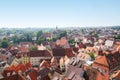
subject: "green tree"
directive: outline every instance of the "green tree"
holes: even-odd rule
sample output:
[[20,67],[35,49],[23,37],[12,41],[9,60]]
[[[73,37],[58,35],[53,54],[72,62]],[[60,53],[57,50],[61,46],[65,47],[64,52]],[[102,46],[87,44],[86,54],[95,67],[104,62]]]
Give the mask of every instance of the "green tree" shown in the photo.
[[53,38],[52,41],[54,41],[54,42],[59,38]]
[[95,59],[95,57],[94,53],[90,52],[91,53],[88,53],[93,60]]
[[46,40],[44,39],[46,38],[39,38],[36,42],[38,43],[36,44],[40,44],[39,45]]
[[118,39],[120,39],[120,34],[118,35],[113,37],[113,38]]
[[5,38],[4,38],[1,43],[1,47],[3,48],[7,48],[9,45],[9,41]]
[[77,43],[74,41],[76,40],[71,39],[70,39],[67,41],[71,44]]
[[64,32],[60,33],[59,39],[66,36],[67,34],[67,32],[66,31],[62,31]]
[[43,34],[42,30],[41,30],[37,32],[37,39],[39,39],[39,37]]
[[28,38],[25,40],[29,41],[32,41],[32,36],[29,35],[31,34],[27,34],[26,38]]
[[33,46],[29,48],[29,51],[34,51],[38,50],[37,46]]

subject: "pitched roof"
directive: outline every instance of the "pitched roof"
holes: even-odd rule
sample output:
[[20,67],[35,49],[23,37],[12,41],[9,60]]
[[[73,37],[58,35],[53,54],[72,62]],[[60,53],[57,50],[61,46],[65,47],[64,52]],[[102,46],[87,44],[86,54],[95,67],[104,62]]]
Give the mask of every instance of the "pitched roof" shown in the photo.
[[32,51],[28,53],[30,57],[51,57],[51,53],[47,50],[41,50],[43,51],[36,50],[38,51]]
[[63,57],[63,56],[67,55],[67,57],[74,57],[76,55],[72,52],[74,51],[70,48],[54,48],[53,50],[52,48],[53,56],[59,56]]
[[105,56],[98,56],[95,60],[96,63],[104,64],[104,65],[108,66],[108,64],[107,60]]
[[67,38],[62,37],[64,38],[60,38],[62,39],[56,41],[56,45],[61,46],[59,47],[69,48],[70,47],[68,42],[69,41],[65,39]]
[[[108,70],[109,66],[108,61],[107,63],[107,58],[104,56],[98,56],[95,60],[93,64],[91,65],[95,66],[103,68],[103,69]],[[102,66],[100,66],[100,65],[101,65]]]
[[30,62],[29,62],[25,64],[25,66],[27,69],[32,68],[32,66]]
[[97,76],[96,80],[109,80],[110,75],[109,77],[109,75],[104,73],[99,73],[101,72],[97,71]]
[[51,63],[57,63],[58,61],[54,56],[51,60]]
[[68,58],[69,57],[74,57],[76,55],[72,52],[74,51],[70,48],[65,48],[65,52]]
[[18,71],[24,72],[28,69],[24,66],[26,65],[20,64],[17,66],[16,67],[15,71],[19,72]]
[[85,45],[82,43],[78,43],[79,48],[85,48]]
[[50,37],[51,38],[52,37],[52,33],[45,33],[44,32],[43,37],[47,38],[45,37]]
[[49,72],[50,74],[51,70],[48,68],[44,68],[38,72],[41,77],[48,75]]
[[50,67],[50,63],[44,60],[43,60],[40,65],[40,69],[41,68],[45,67],[43,68],[49,68]]
[[16,66],[12,65],[9,67],[5,69],[7,70],[12,70],[16,72],[20,71],[24,72],[28,69],[32,68],[32,66],[29,62],[25,64],[19,64]]
[[79,48],[74,47],[73,50],[75,53],[78,53]]
[[1,80],[27,80],[25,78],[18,74],[13,74],[15,75],[11,75],[11,76],[0,79]]
[[9,46],[7,49],[7,51],[18,49],[18,47],[16,46]]
[[67,71],[66,75],[68,79],[73,80],[78,80],[82,77],[83,73],[83,69],[81,68],[76,67],[72,65],[69,65]]
[[[104,73],[104,74],[99,72],[99,71],[95,69],[90,67],[86,67],[85,72],[85,76],[84,76],[86,80],[91,80],[91,79],[94,80],[109,80],[109,75]],[[86,79],[86,78],[87,78],[88,79]]]
[[28,74],[31,79],[32,80],[37,80],[37,78],[39,75],[37,71],[35,70],[33,70],[28,73]]
[[52,48],[53,56],[65,56],[65,49],[63,48],[54,48],[53,50]]
[[[102,56],[98,56],[95,60],[93,64],[93,66],[101,67],[101,68],[109,70],[107,69],[111,69],[110,70],[117,67],[119,65],[115,65],[113,64],[118,63],[120,60],[120,53],[118,52],[106,52],[106,54]],[[111,65],[114,65],[114,66],[113,68]]]
[[28,47],[22,46],[19,47],[20,52],[25,53],[27,53],[29,51]]
[[7,75],[9,72],[9,76],[10,74],[11,76],[14,71],[15,70],[9,70],[5,69],[2,73],[3,77],[7,77],[8,75]]
[[38,48],[38,50],[46,50],[46,47],[42,46],[44,45],[42,44],[37,46]]

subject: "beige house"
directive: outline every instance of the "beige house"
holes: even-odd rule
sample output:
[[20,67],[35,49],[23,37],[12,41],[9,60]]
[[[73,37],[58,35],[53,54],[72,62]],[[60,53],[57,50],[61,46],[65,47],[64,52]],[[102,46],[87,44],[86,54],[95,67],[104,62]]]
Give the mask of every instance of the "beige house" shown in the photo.
[[30,63],[33,65],[39,65],[42,60],[50,60],[52,56],[51,57],[51,53],[47,50],[38,51],[40,50],[36,51],[33,51],[29,52],[30,59]]
[[77,56],[78,59],[85,61],[91,61],[92,60],[90,56],[88,54],[84,53],[79,53]]
[[22,56],[21,58],[21,62],[24,64],[28,63],[30,60],[29,56],[25,55],[27,56]]

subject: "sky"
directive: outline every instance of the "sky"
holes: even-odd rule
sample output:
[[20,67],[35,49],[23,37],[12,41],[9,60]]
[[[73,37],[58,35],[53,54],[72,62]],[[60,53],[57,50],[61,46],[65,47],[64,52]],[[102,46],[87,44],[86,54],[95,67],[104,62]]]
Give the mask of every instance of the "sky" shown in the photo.
[[15,27],[13,28],[22,27],[44,27],[57,27],[55,26],[62,27],[79,27],[104,26],[115,26],[120,25],[120,0],[0,0],[0,28],[3,27],[9,27],[7,28]]

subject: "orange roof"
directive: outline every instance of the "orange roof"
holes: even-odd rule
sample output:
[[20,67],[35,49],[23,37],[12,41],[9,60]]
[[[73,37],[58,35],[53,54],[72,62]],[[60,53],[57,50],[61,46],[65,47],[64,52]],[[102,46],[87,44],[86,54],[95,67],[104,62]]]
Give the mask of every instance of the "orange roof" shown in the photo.
[[[91,67],[85,66],[85,70],[87,74],[89,77],[90,78],[86,80],[109,80],[109,76],[110,77],[108,74],[102,73],[95,69]],[[85,78],[86,78],[86,77],[85,76]]]
[[2,73],[3,76],[6,77],[7,77],[7,73],[10,73],[11,76],[14,71],[12,70],[7,70],[5,69]]
[[15,70],[13,71],[18,72],[19,70],[23,72],[27,71],[25,70],[28,69],[32,68],[32,64],[31,66],[30,62],[29,62],[25,64],[19,64],[16,66],[12,65],[9,67],[5,69],[8,70]]
[[98,56],[95,60],[96,63],[102,64],[106,66],[108,66],[108,64],[107,60],[105,56]]
[[25,64],[26,68],[29,69],[27,68],[32,68],[32,66],[30,62],[29,62]]
[[115,44],[120,45],[120,42],[116,42]]
[[66,38],[62,37],[64,38],[60,38],[62,39],[56,41],[56,44],[62,46],[64,46],[68,44],[68,40],[67,42]]
[[107,70],[109,69],[109,66],[107,60],[105,56],[98,56],[95,60],[93,64],[92,65],[97,67],[101,67],[102,69]]
[[29,47],[21,46],[19,48],[21,52],[25,52],[25,53],[29,51],[28,48]]
[[22,72],[25,72],[26,68],[23,64],[19,64],[16,68],[17,73],[20,69]]
[[16,67],[13,65],[12,65],[6,69],[10,70],[15,70]]
[[26,80],[24,77],[18,74],[14,74],[16,75],[12,75],[8,77],[5,77],[1,79],[0,80]]

